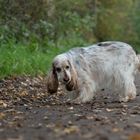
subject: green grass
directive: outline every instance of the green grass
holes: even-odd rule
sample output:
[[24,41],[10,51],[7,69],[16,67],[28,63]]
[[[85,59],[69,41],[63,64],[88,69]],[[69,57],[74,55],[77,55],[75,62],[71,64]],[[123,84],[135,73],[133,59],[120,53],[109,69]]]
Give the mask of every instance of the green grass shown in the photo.
[[135,51],[137,51],[137,53],[140,53],[140,49],[139,45],[136,45],[134,48]]
[[11,75],[22,75],[27,74],[29,75],[44,74],[46,73],[51,64],[53,57],[58,53],[62,51],[57,49],[58,48],[48,50],[48,52],[41,49],[31,50],[28,45],[28,47],[23,45],[18,44],[11,47],[6,47],[8,46],[2,47],[0,49],[0,53],[1,51],[0,58],[0,77],[3,77]]
[[130,44],[132,46],[136,53],[140,53],[140,42],[135,41],[133,42],[128,42],[128,44]]
[[18,75],[31,75],[33,76],[39,74],[46,74],[48,70],[49,70],[51,66],[52,60],[56,55],[66,51],[70,49],[72,47],[81,46],[85,43],[79,40],[79,42],[77,41],[72,40],[66,41],[62,41],[60,40],[59,42],[55,44],[53,43],[47,43],[41,46],[39,43],[35,42],[33,42],[27,45],[18,43],[17,44],[12,41],[9,42],[4,44],[1,44],[0,49],[0,78],[1,78],[13,75],[15,76]]
[[3,52],[0,55],[0,77],[3,77],[11,75],[29,74],[33,74],[33,75],[37,73],[43,72],[45,71],[45,67],[47,67],[48,61],[48,60],[45,56],[45,54],[40,51],[30,52],[25,46],[19,45],[15,45],[15,48],[8,48],[6,47],[0,48],[0,52]]

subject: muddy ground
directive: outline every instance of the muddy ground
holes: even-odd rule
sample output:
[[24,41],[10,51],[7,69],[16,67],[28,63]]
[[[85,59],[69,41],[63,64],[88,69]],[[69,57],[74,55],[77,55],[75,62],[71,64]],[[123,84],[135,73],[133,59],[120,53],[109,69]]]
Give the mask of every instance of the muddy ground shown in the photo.
[[140,75],[138,75],[136,80],[137,92],[138,94],[136,100],[126,103],[119,103],[117,94],[109,90],[102,91],[102,92],[97,94],[95,98],[91,103],[78,105],[74,105],[65,103],[66,94],[60,92],[56,95],[48,95],[46,88],[46,79],[40,76],[36,77],[30,77],[26,76],[22,77],[12,77],[4,79],[0,81],[0,140],[64,140],[140,140]]

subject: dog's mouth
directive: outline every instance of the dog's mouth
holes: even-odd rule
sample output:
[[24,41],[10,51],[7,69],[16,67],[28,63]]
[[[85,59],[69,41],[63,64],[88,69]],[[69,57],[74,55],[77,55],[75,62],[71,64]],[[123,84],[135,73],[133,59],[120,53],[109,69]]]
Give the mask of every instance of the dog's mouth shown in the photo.
[[62,83],[66,85],[70,83],[70,80],[64,80]]
[[67,78],[63,78],[63,84],[68,84],[70,82],[70,78],[66,77]]

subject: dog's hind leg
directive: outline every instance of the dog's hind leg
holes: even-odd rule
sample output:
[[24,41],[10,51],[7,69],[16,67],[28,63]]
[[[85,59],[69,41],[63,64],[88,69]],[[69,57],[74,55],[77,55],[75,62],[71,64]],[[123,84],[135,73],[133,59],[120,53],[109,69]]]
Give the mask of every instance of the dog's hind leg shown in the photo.
[[125,77],[124,81],[124,85],[122,89],[120,97],[120,101],[127,102],[128,101],[136,98],[136,88],[134,82],[134,76],[132,75],[127,75],[127,77]]

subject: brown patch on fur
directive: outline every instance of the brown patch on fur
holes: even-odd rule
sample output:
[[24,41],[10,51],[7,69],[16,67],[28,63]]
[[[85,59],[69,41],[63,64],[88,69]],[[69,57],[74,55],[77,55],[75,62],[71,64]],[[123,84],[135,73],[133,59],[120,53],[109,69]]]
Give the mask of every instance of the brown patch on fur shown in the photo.
[[137,55],[137,56],[139,60],[138,69],[140,72],[140,54]]
[[48,75],[47,80],[47,89],[49,93],[56,93],[58,88],[58,84],[59,86],[57,76],[55,72],[54,65],[53,68]]
[[69,92],[70,91],[74,90],[78,88],[77,74],[77,73],[73,65],[69,62],[69,63],[71,67],[71,74],[72,78],[71,76],[71,80],[67,85],[66,83],[66,88]]

